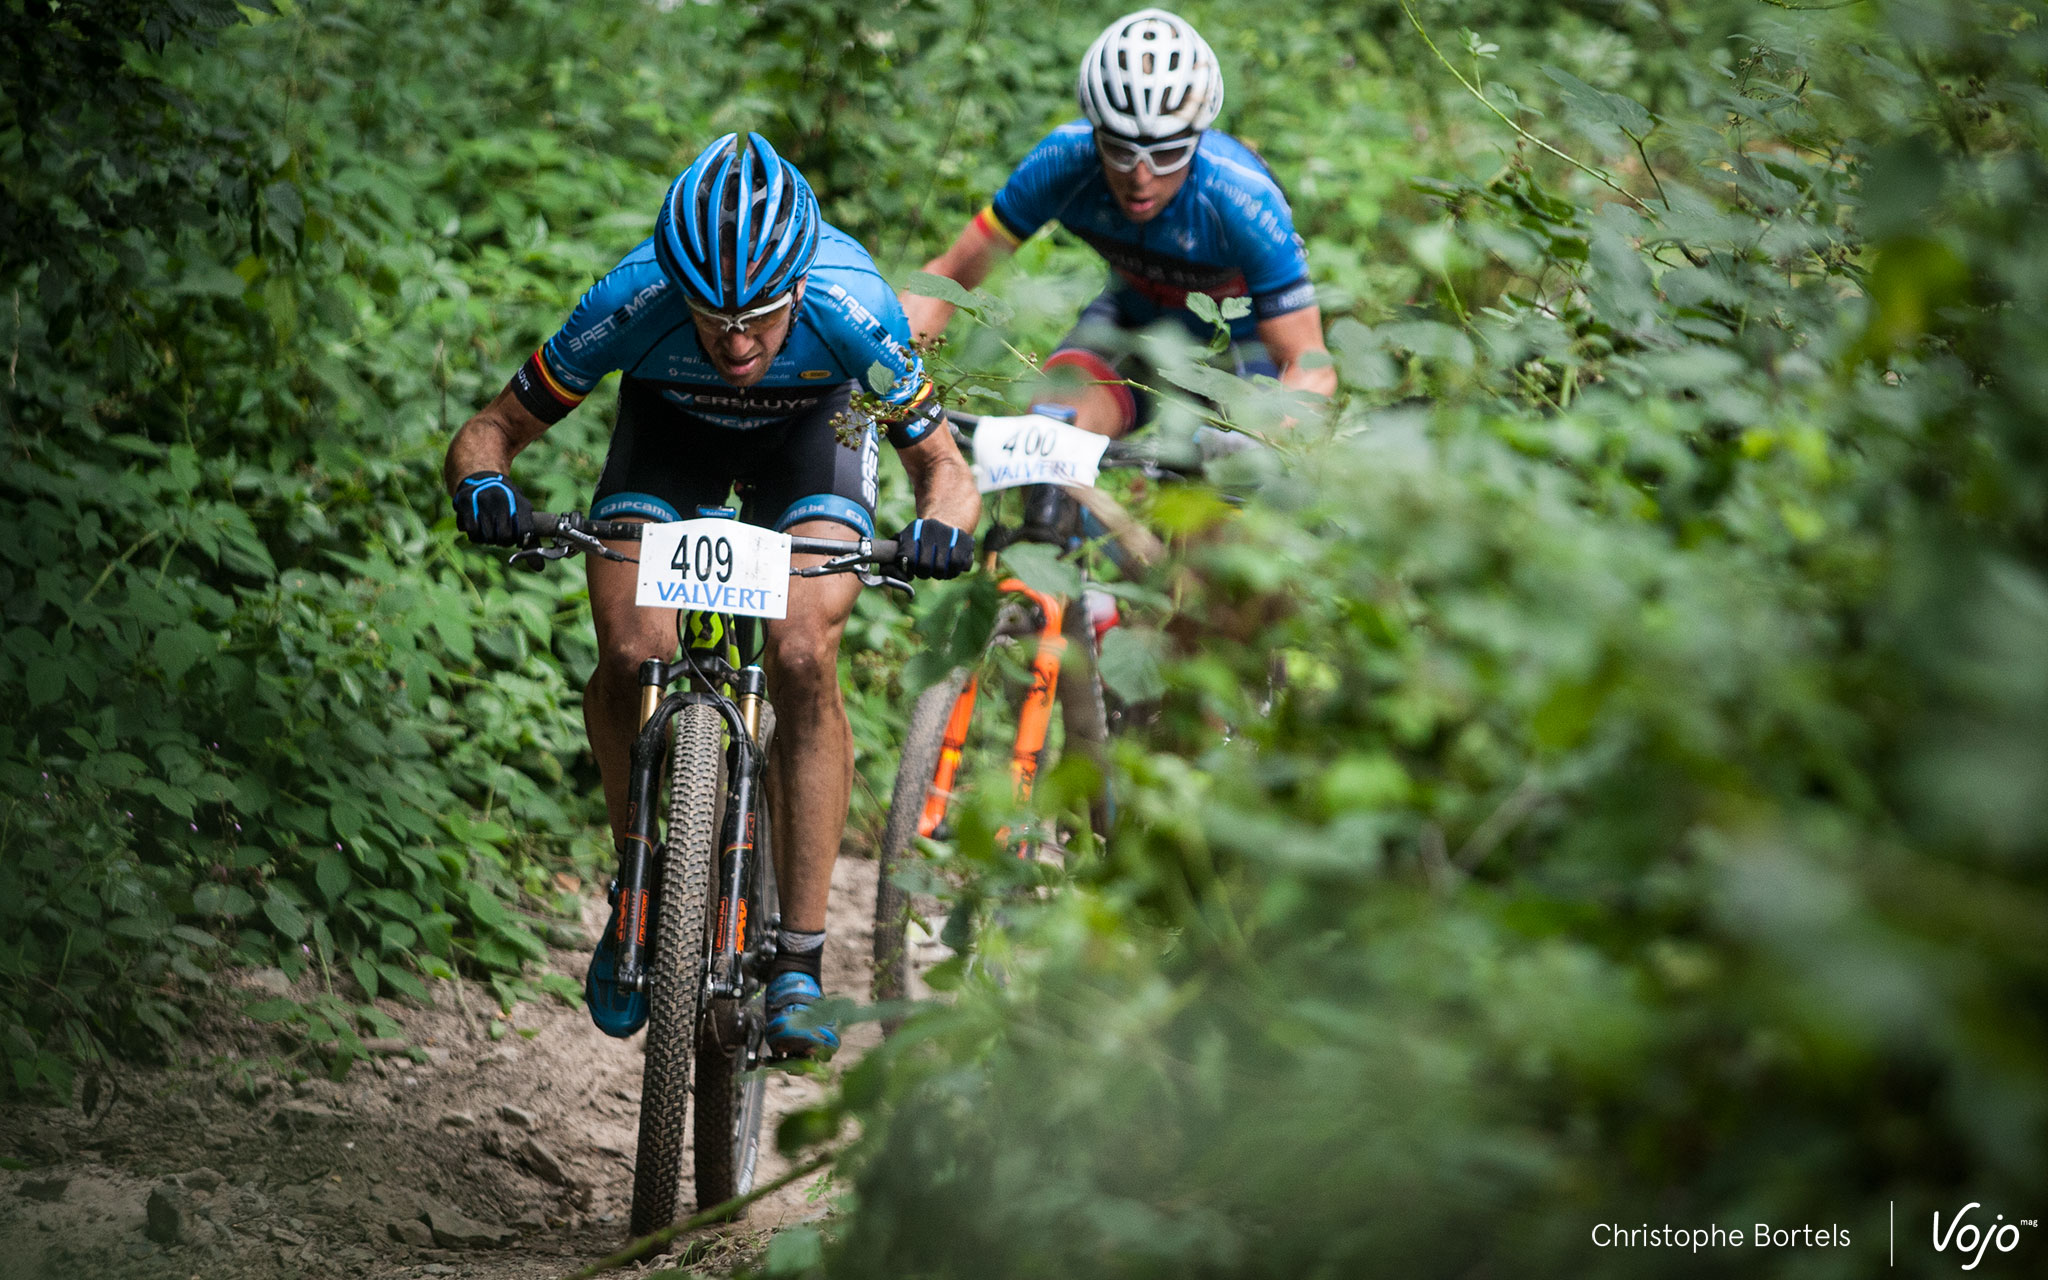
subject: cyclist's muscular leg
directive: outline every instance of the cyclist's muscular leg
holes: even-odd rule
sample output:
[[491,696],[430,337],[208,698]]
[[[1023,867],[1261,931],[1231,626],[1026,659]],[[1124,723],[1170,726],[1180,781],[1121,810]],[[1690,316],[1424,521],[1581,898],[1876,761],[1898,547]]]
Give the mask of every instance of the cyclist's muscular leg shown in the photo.
[[[768,624],[765,666],[777,723],[770,773],[776,823],[775,848],[783,928],[797,933],[825,930],[831,878],[848,811],[853,767],[852,737],[837,676],[840,639],[861,587],[857,580],[844,574],[808,579],[791,578],[787,618]],[[797,536],[844,538],[858,536],[835,520],[802,521],[787,531]],[[798,567],[819,562],[817,557],[797,556],[793,561]]]
[[1061,347],[1043,365],[1048,372],[1059,368],[1086,379],[1088,384],[1068,389],[1046,389],[1036,397],[1039,402],[1069,406],[1076,412],[1076,425],[1086,430],[1117,439],[1135,427],[1141,415],[1136,394],[1115,359],[1076,340],[1089,323],[1085,313],[1082,324],[1064,340]]
[[1122,436],[1132,427],[1123,398],[1118,397],[1108,386],[1092,385],[1076,389],[1044,393],[1037,398],[1040,402],[1066,405],[1076,411],[1076,424],[1085,430],[1115,438]]
[[[600,769],[615,849],[625,832],[631,741],[639,727],[639,666],[646,658],[668,659],[676,648],[676,611],[639,607],[634,604],[637,565],[584,556],[599,654],[598,664],[585,687],[584,714],[587,734]],[[638,555],[638,543],[608,543],[631,557]]]

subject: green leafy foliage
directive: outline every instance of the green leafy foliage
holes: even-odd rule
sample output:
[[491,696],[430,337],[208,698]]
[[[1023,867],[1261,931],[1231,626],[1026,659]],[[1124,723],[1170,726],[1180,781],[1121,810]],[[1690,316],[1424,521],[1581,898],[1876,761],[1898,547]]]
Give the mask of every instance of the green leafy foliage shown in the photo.
[[[1800,1256],[1802,1275],[1870,1274],[1881,1213],[2038,1200],[2048,1113],[2044,903],[2048,458],[2043,451],[2043,28],[2030,8],[1904,0],[1809,12],[1762,5],[1282,4],[1188,9],[1224,59],[1231,128],[1272,162],[1304,231],[1343,390],[1328,414],[1166,350],[1156,433],[1175,449],[1211,418],[1277,443],[1226,467],[1259,483],[1241,508],[1200,485],[1123,492],[1175,550],[1147,581],[1116,584],[1128,615],[1102,653],[1111,688],[1158,711],[1115,746],[1119,829],[1063,871],[1015,857],[997,836],[1043,818],[1008,799],[999,745],[918,881],[952,893],[934,1005],[782,1134],[792,1148],[857,1129],[848,1215],[771,1253],[776,1274],[1635,1274],[1694,1261],[1586,1253],[1591,1221],[1851,1223],[1855,1248]],[[246,1014],[343,1071],[393,995],[422,1000],[458,964],[522,998],[559,869],[602,869],[574,683],[593,660],[573,575],[515,579],[453,539],[434,471],[444,439],[647,226],[665,182],[716,132],[761,127],[817,182],[826,210],[907,282],[1049,126],[1071,116],[1072,61],[1118,5],[1011,12],[978,1],[628,6],[522,0],[277,7],[138,3],[24,7],[0,115],[0,342],[9,350],[0,571],[0,1039],[12,1089],[63,1095],[80,1059],[162,1046],[224,963],[318,976],[319,996],[254,1000]],[[868,592],[848,629],[846,682],[860,770],[851,843],[875,826],[908,696],[980,651],[997,599],[981,577],[924,592],[911,619]],[[933,359],[952,400],[1021,408],[1046,381],[1036,366],[1102,280],[1098,260],[1055,230],[970,294],[948,344]],[[518,463],[541,506],[579,506],[602,455],[603,394]],[[1044,810],[1072,809],[1097,780],[1076,760],[1041,779]],[[1026,553],[1017,573],[1070,588],[1071,565]],[[909,511],[892,470],[881,524]]]
[[[1346,247],[1397,246],[1406,262],[1365,270],[1330,335],[1344,389],[1333,412],[1282,439],[1282,463],[1240,513],[1191,493],[1137,494],[1155,526],[1189,536],[1154,585],[1181,603],[1156,647],[1141,630],[1103,654],[1112,686],[1156,663],[1158,723],[1118,747],[1120,824],[1103,857],[1073,862],[1052,897],[993,838],[1026,818],[985,787],[933,855],[958,888],[949,1001],[915,1018],[845,1092],[860,1127],[849,1215],[813,1275],[1722,1274],[1731,1258],[1588,1249],[1591,1223],[1844,1223],[1854,1244],[1799,1255],[1800,1274],[1858,1276],[1884,1265],[1888,1201],[1903,1225],[1965,1200],[2029,1203],[2048,1182],[2048,1034],[2041,1023],[2045,702],[2033,655],[2048,632],[2040,397],[2043,168],[2038,86],[2048,54],[2036,17],[2016,9],[1901,3],[1820,13],[1743,13],[1743,39],[1719,48],[1731,10],[1663,10],[1663,47],[1636,63],[1555,65],[1568,38],[1651,40],[1633,16],[1596,31],[1551,12],[1476,28],[1462,71],[1524,131],[1572,151],[1576,168],[1529,142],[1458,85],[1419,38],[1372,52],[1445,95],[1417,109],[1444,151],[1359,166],[1361,186],[1408,168],[1369,237],[1329,235],[1318,200],[1302,200],[1326,288],[1347,278]],[[1303,116],[1337,116],[1363,89],[1276,53]],[[1164,430],[1210,415],[1241,424],[1272,391],[1168,409]],[[959,381],[1005,376],[959,343]]]
[[[376,5],[249,7],[178,3],[30,7],[6,70],[4,340],[9,356],[0,580],[9,628],[0,651],[1,873],[12,921],[0,946],[0,1018],[13,1085],[67,1094],[71,1064],[109,1048],[142,1052],[176,1037],[179,1007],[222,961],[313,971],[364,996],[431,997],[421,978],[470,968],[510,1003],[535,990],[522,974],[544,951],[530,922],[559,909],[556,869],[592,873],[603,856],[574,683],[593,661],[573,574],[514,578],[454,539],[436,474],[444,442],[644,223],[617,224],[620,203],[651,209],[687,127],[641,102],[638,88],[694,34],[684,13],[650,46],[614,14],[470,3],[390,23]],[[522,483],[551,508],[580,506],[601,441],[601,407],[560,431]],[[345,1066],[368,1012],[323,1002],[284,1018],[302,1044]],[[640,80],[595,74],[607,63],[642,67]],[[593,230],[555,238],[549,221]]]

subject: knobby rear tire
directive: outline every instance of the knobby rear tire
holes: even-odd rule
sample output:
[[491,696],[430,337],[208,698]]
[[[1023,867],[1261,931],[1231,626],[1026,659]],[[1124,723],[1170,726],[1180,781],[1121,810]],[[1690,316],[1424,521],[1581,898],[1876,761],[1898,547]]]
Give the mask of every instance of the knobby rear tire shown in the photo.
[[676,1216],[695,1035],[705,986],[706,914],[720,813],[723,765],[720,714],[708,705],[686,705],[675,717],[668,821],[657,864],[659,869],[640,1116],[630,1233],[635,1239],[670,1225]]
[[[902,1000],[908,990],[907,926],[912,907],[911,896],[895,879],[913,845],[936,772],[947,722],[969,674],[961,667],[920,694],[910,716],[880,848],[873,939],[872,997],[878,1001]],[[884,1031],[892,1031],[900,1019],[884,1019]]]

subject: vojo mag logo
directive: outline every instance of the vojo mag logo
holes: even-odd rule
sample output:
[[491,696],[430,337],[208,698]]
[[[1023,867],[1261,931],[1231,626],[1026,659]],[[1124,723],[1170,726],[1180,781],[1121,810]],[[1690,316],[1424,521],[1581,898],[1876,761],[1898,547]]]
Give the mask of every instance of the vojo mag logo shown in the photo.
[[1952,1253],[1969,1258],[1960,1268],[1967,1271],[1976,1269],[1989,1251],[1995,1248],[2001,1253],[2011,1253],[2020,1246],[2022,1228],[2038,1229],[2038,1219],[2006,1220],[2003,1214],[1995,1215],[1988,1224],[1969,1220],[1972,1212],[1982,1208],[1980,1201],[1967,1204],[1944,1224],[1943,1215],[1937,1210],[1933,1217],[1933,1244],[1937,1253]]

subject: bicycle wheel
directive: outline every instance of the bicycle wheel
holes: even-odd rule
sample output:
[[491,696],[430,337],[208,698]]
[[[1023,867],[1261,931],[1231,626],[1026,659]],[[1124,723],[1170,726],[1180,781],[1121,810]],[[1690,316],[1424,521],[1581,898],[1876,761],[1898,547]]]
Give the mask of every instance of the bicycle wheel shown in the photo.
[[1099,644],[1087,612],[1078,599],[1065,615],[1063,629],[1069,642],[1059,674],[1058,693],[1065,732],[1064,750],[1085,756],[1095,764],[1101,783],[1089,802],[1089,822],[1097,841],[1107,840],[1115,814],[1108,767],[1109,723],[1099,669]]
[[[880,848],[874,925],[872,997],[877,1001],[904,999],[908,989],[907,923],[911,910],[910,896],[894,878],[916,837],[937,767],[948,719],[967,679],[968,671],[962,667],[920,694],[910,716]],[[884,1031],[893,1030],[897,1020],[884,1020]]]
[[767,1070],[748,1065],[763,1058],[766,1024],[764,970],[773,954],[771,931],[780,911],[773,866],[771,816],[764,786],[755,791],[756,848],[742,944],[746,988],[742,998],[708,1000],[698,1028],[694,1152],[697,1205],[700,1212],[751,1190],[757,1168]]
[[694,1035],[704,988],[706,910],[722,790],[721,718],[715,708],[694,704],[683,707],[674,721],[668,825],[657,855],[658,879],[649,989],[650,1003],[630,1230],[638,1238],[672,1223],[677,1205]]

